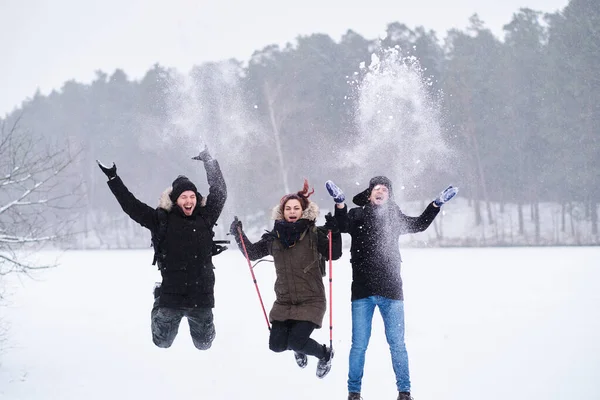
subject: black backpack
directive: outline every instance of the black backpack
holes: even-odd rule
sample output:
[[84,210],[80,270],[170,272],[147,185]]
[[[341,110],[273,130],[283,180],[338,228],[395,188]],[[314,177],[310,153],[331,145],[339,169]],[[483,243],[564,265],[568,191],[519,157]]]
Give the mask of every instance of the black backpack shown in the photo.
[[[161,246],[166,237],[168,221],[168,212],[159,206],[157,209],[158,223],[157,229],[151,233],[151,244],[154,249],[154,255],[152,265],[157,265],[158,269],[162,269],[166,256],[166,251]],[[221,244],[229,244],[230,240],[213,240],[212,251],[213,256],[217,255],[228,249],[228,247]],[[217,226],[216,222],[211,228],[211,233],[214,237],[214,233],[212,227]]]

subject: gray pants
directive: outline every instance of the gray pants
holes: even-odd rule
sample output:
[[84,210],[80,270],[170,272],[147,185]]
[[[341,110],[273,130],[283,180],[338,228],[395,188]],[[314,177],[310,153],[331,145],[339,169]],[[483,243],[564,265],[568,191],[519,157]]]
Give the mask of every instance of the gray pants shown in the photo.
[[215,337],[216,333],[213,321],[213,314],[211,308],[178,308],[158,307],[158,299],[156,299],[151,314],[151,328],[153,341],[155,345],[161,348],[167,348],[171,346],[174,340],[177,335],[180,323],[183,317],[187,317],[190,329],[190,333],[195,347],[201,350],[206,350],[210,348]]

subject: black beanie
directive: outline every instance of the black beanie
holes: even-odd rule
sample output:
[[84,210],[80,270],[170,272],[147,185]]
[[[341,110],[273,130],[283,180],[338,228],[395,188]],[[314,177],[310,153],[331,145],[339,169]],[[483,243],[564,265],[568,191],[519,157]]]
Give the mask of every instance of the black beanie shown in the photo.
[[379,185],[383,185],[387,187],[389,192],[389,197],[392,198],[393,196],[392,184],[390,180],[387,177],[383,176],[376,176],[371,179],[369,183],[369,190],[372,191],[375,186]]
[[172,186],[172,190],[169,196],[172,202],[176,203],[179,196],[184,192],[190,190],[196,193],[199,202],[201,197],[197,191],[196,187],[186,176],[180,175],[173,181]]
[[378,185],[383,185],[388,188],[389,194],[390,199],[393,199],[393,195],[392,184],[388,178],[384,176],[377,176],[370,179],[369,187],[362,192],[354,196],[353,201],[356,205],[361,206],[368,204],[370,195],[374,187]]

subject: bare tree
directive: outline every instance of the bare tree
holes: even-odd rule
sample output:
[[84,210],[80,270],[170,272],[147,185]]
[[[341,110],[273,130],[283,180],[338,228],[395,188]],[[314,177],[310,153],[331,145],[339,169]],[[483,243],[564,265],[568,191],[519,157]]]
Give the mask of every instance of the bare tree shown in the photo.
[[68,168],[76,156],[67,145],[60,146],[52,144],[28,130],[19,128],[20,117],[7,129],[5,120],[0,126],[0,278],[11,273],[27,273],[33,269],[50,267],[52,265],[39,265],[25,261],[24,254],[40,249],[49,244],[59,242],[68,236],[76,216],[72,210],[80,199],[77,195],[79,182],[75,181],[69,182]]
[[[54,244],[67,237],[73,222],[77,217],[73,210],[75,205],[80,204],[81,197],[77,195],[78,180],[65,184],[68,177],[67,171],[76,155],[71,153],[68,146],[52,146],[49,142],[27,130],[17,128],[22,117],[18,117],[8,130],[6,120],[0,120],[0,306],[5,304],[4,278],[9,274],[14,273],[28,275],[32,270],[52,267],[53,263],[47,261],[43,263],[28,261],[28,255],[49,244]],[[9,324],[5,319],[0,318],[0,353],[7,348]]]

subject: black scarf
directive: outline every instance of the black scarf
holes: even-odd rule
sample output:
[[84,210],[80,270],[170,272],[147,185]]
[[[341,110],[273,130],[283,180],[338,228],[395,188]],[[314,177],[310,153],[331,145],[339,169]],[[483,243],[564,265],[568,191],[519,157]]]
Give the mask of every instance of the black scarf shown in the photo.
[[284,220],[279,220],[275,221],[273,232],[276,238],[278,238],[282,244],[286,249],[294,246],[301,236],[313,222],[307,219],[300,219],[295,222],[288,222]]

